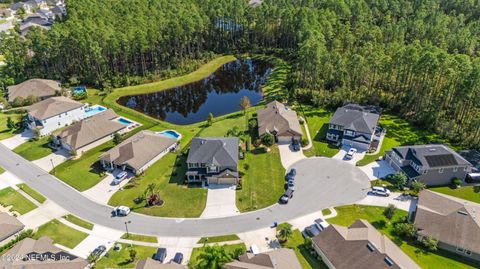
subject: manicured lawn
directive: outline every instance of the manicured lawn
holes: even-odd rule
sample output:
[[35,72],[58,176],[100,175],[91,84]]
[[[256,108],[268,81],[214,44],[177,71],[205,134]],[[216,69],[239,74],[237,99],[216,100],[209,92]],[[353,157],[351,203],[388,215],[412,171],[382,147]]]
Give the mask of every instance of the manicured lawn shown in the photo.
[[[241,243],[241,244],[222,245],[222,246],[226,251],[228,253],[232,253],[237,249],[239,248],[244,250],[245,251],[246,251],[246,247],[245,244]],[[198,257],[203,250],[203,247],[199,247],[201,248],[194,248],[192,251],[189,263],[191,265],[195,265],[197,262]]]
[[475,192],[474,187],[472,186],[464,186],[460,188],[456,189],[452,189],[452,188],[448,186],[443,186],[445,187],[437,187],[429,188],[430,190],[441,193],[453,196],[459,198],[471,201],[476,203],[480,203],[480,192]]
[[202,237],[197,243],[201,244],[208,243],[215,243],[220,242],[231,241],[240,240],[240,239],[237,235],[233,234],[229,234],[231,235],[214,236],[210,237]]
[[347,226],[351,225],[356,220],[361,218],[367,220],[381,232],[389,237],[394,242],[409,256],[422,268],[434,269],[439,268],[448,268],[452,269],[469,268],[478,268],[478,266],[468,262],[464,263],[459,260],[462,258],[455,256],[454,259],[452,254],[443,251],[431,252],[427,252],[416,246],[415,242],[408,242],[398,237],[393,234],[393,227],[392,223],[403,218],[408,214],[405,211],[397,210],[392,220],[393,221],[388,221],[383,214],[384,208],[372,206],[349,205],[335,208],[338,213],[338,216],[327,220],[329,223]]
[[327,208],[322,210],[322,215],[326,216],[331,214],[332,213],[330,209]]
[[17,186],[23,191],[29,195],[31,197],[40,203],[44,203],[46,200],[46,198],[39,193],[28,186],[29,185],[23,184],[18,184]]
[[89,235],[82,232],[74,229],[66,225],[55,219],[43,225],[38,228],[37,232],[35,232],[34,239],[38,239],[43,236],[47,236],[51,238],[54,242],[69,248],[73,249],[82,241]]
[[0,174],[4,173],[5,172],[5,168],[4,170],[1,166],[0,169]]
[[281,245],[284,247],[292,249],[294,250],[303,269],[326,269],[328,268],[323,262],[312,255],[305,245],[305,241],[300,231],[297,229],[293,231],[292,237],[288,239],[288,241]]
[[59,165],[51,173],[63,181],[79,191],[84,191],[94,186],[104,178],[101,174],[101,168],[98,162],[98,158],[102,153],[107,151],[113,146],[113,142],[110,141],[88,151],[79,158],[74,160],[69,160]]
[[11,211],[15,211],[22,215],[31,211],[32,210],[37,208],[38,207],[21,194],[16,191],[12,188],[11,187],[7,187],[7,188],[0,190],[0,204],[1,204],[6,207],[11,205],[13,207],[9,210]]
[[129,233],[128,235],[126,234],[124,234],[121,238],[135,241],[148,242],[152,243],[156,243],[158,242],[157,237],[151,236],[142,235]]
[[10,114],[0,113],[0,140],[2,140],[13,136],[21,132],[21,130],[17,129],[8,129],[7,126],[7,118],[10,117],[14,122],[18,122],[22,119],[22,114]]
[[[156,253],[157,249],[152,247],[141,246],[135,245],[121,244],[122,246],[121,250],[116,252],[113,248],[108,251],[108,257],[106,256],[102,257],[96,264],[95,268],[99,269],[112,268],[133,268],[138,261],[147,258],[151,258]],[[130,261],[129,249],[132,248],[136,251],[136,256],[134,261]]]
[[102,98],[103,100],[103,96],[100,94],[103,92],[97,89],[89,88],[87,90],[87,98],[79,101],[82,103],[87,103],[91,105],[97,104],[101,104],[100,105],[103,103]]
[[52,148],[49,147],[48,142],[48,136],[44,137],[43,137],[38,140],[31,140],[27,142],[22,144],[14,149],[13,151],[28,160],[31,161],[40,159],[54,152]]
[[255,149],[251,152],[245,154],[245,159],[239,162],[239,169],[244,174],[242,178],[242,188],[236,192],[236,204],[238,209],[242,212],[255,210],[269,206],[277,202],[279,198],[285,191],[284,186],[285,182],[284,178],[285,170],[281,164],[279,151],[277,146],[273,146],[269,152],[262,148]]
[[310,149],[303,152],[308,157],[315,156],[319,156],[332,157],[339,152],[339,148],[334,145],[334,144],[326,142],[325,138],[328,127],[328,123],[333,113],[322,109],[315,109],[307,107],[303,107],[304,114],[302,112],[302,108],[297,106],[297,112],[304,117],[307,123],[312,141],[313,147]]
[[91,230],[94,228],[94,224],[93,224],[89,222],[79,218],[73,215],[70,214],[63,217],[63,218],[72,223],[79,226],[89,230]]

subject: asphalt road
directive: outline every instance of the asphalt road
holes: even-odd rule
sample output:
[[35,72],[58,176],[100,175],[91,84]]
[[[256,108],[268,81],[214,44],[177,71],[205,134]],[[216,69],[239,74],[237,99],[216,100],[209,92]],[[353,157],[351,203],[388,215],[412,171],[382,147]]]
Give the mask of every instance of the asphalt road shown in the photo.
[[128,226],[130,232],[149,235],[162,236],[211,236],[245,232],[270,226],[274,221],[283,222],[315,212],[328,207],[354,203],[366,196],[370,185],[368,177],[358,168],[342,161],[326,158],[312,158],[299,161],[291,166],[297,168],[296,189],[293,199],[286,205],[276,205],[260,210],[235,216],[210,219],[188,219],[155,217],[132,213],[125,218],[111,217],[111,207],[94,202],[50,174],[0,144],[0,166],[6,169],[24,181],[31,187],[39,192],[71,213],[96,224],[119,230],[125,230],[125,221],[132,221]]

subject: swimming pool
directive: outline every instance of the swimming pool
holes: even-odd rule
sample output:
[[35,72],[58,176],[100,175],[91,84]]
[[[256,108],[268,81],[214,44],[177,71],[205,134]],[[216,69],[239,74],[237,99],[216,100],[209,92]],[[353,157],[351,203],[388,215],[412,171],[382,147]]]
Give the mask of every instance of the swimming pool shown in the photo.
[[106,110],[106,108],[102,106],[96,105],[91,107],[90,107],[85,110],[85,117],[88,117],[86,118],[93,116]]
[[157,132],[157,134],[168,137],[173,138],[179,140],[181,138],[181,134],[180,134],[177,132],[173,130],[167,130],[165,131]]
[[121,117],[117,119],[118,122],[125,125],[129,125],[133,124],[133,122]]

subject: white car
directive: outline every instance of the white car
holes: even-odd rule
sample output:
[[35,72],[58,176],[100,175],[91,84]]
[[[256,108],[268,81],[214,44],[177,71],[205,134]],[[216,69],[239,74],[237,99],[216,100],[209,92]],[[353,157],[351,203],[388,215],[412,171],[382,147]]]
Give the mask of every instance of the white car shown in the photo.
[[372,187],[372,194],[382,196],[388,197],[390,194],[390,189],[389,191],[386,187],[382,187],[374,186],[376,187]]
[[349,148],[351,149],[347,152],[346,157],[348,159],[352,159],[355,153],[357,153],[357,149],[355,148]]
[[316,226],[317,226],[317,228],[321,231],[325,230],[326,228],[330,226],[330,224],[323,219],[319,218],[314,221]]
[[118,206],[113,209],[112,214],[114,216],[127,216],[130,212],[130,208],[126,206]]

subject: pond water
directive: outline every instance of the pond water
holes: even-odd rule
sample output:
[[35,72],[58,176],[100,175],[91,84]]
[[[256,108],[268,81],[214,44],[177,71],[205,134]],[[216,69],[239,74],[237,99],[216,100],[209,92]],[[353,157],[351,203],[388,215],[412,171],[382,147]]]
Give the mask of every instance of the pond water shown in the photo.
[[183,86],[152,93],[128,96],[121,97],[118,101],[119,104],[126,106],[158,119],[177,124],[183,125],[195,123],[206,120],[211,112],[215,117],[230,113],[235,112],[240,110],[240,101],[243,96],[247,96],[250,100],[252,106],[258,103],[262,100],[263,95],[261,91],[261,86],[265,84],[272,70],[270,65],[263,61],[248,59],[244,59],[225,64],[210,76],[200,81]]

